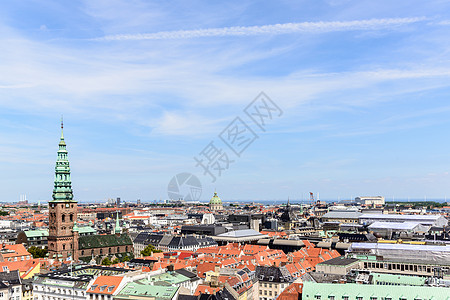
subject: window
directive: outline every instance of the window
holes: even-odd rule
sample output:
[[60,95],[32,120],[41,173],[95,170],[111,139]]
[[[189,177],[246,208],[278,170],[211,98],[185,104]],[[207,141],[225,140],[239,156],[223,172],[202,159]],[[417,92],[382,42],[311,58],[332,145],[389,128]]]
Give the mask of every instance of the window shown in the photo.
[[314,298],[318,300],[322,299],[321,298],[321,295],[315,295]]
[[335,300],[335,296],[334,295],[330,295],[329,297],[328,295],[329,300]]
[[344,296],[343,295],[342,300],[349,300],[349,296]]
[[358,296],[357,295],[356,300],[363,300],[363,297],[362,296]]

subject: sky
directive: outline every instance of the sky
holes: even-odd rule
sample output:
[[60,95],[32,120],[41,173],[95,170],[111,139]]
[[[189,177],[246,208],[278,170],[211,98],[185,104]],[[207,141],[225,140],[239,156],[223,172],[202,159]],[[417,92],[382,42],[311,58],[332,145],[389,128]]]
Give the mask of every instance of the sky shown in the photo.
[[[64,131],[71,167],[74,196],[79,202],[98,201],[118,197],[126,201],[167,199],[172,178],[183,172],[198,178],[196,198],[209,200],[216,189],[222,200],[307,200],[310,191],[323,200],[347,199],[367,195],[381,195],[389,199],[443,199],[450,195],[449,133],[450,129],[450,3],[446,1],[287,0],[267,1],[149,1],[131,0],[39,1],[4,1],[0,14],[0,201],[18,201],[24,193],[29,201],[51,200],[57,147],[60,135],[60,118],[64,115]],[[183,196],[193,192],[189,185],[178,182]],[[264,119],[264,127],[257,126]]]

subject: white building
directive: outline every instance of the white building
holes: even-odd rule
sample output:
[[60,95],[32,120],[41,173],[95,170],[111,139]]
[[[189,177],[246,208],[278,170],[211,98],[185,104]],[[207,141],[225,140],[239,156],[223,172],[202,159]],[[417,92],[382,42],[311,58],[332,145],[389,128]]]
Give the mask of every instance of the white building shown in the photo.
[[448,225],[448,221],[444,216],[440,215],[411,215],[389,214],[364,214],[359,217],[359,224],[369,225],[375,222],[395,222],[399,223],[406,222],[418,223],[425,226],[431,226],[442,227]]
[[356,202],[360,202],[361,204],[370,205],[384,205],[385,203],[385,198],[382,196],[359,196],[361,197],[356,197],[355,200]]
[[215,218],[213,214],[204,214],[202,219],[201,224],[214,224],[215,222]]

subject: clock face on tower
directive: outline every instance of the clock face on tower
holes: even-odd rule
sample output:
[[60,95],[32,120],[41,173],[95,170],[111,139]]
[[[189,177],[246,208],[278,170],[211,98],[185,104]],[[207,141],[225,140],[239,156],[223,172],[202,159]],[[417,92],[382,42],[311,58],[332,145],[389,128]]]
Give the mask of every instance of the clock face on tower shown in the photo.
[[66,203],[66,208],[69,208],[69,205],[70,204]]

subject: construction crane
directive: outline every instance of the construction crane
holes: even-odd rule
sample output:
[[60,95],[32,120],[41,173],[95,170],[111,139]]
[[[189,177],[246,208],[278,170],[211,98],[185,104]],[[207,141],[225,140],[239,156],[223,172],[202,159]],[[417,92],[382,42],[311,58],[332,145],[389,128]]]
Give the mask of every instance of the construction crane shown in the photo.
[[310,193],[310,206],[312,207],[316,205],[314,195],[311,191]]

